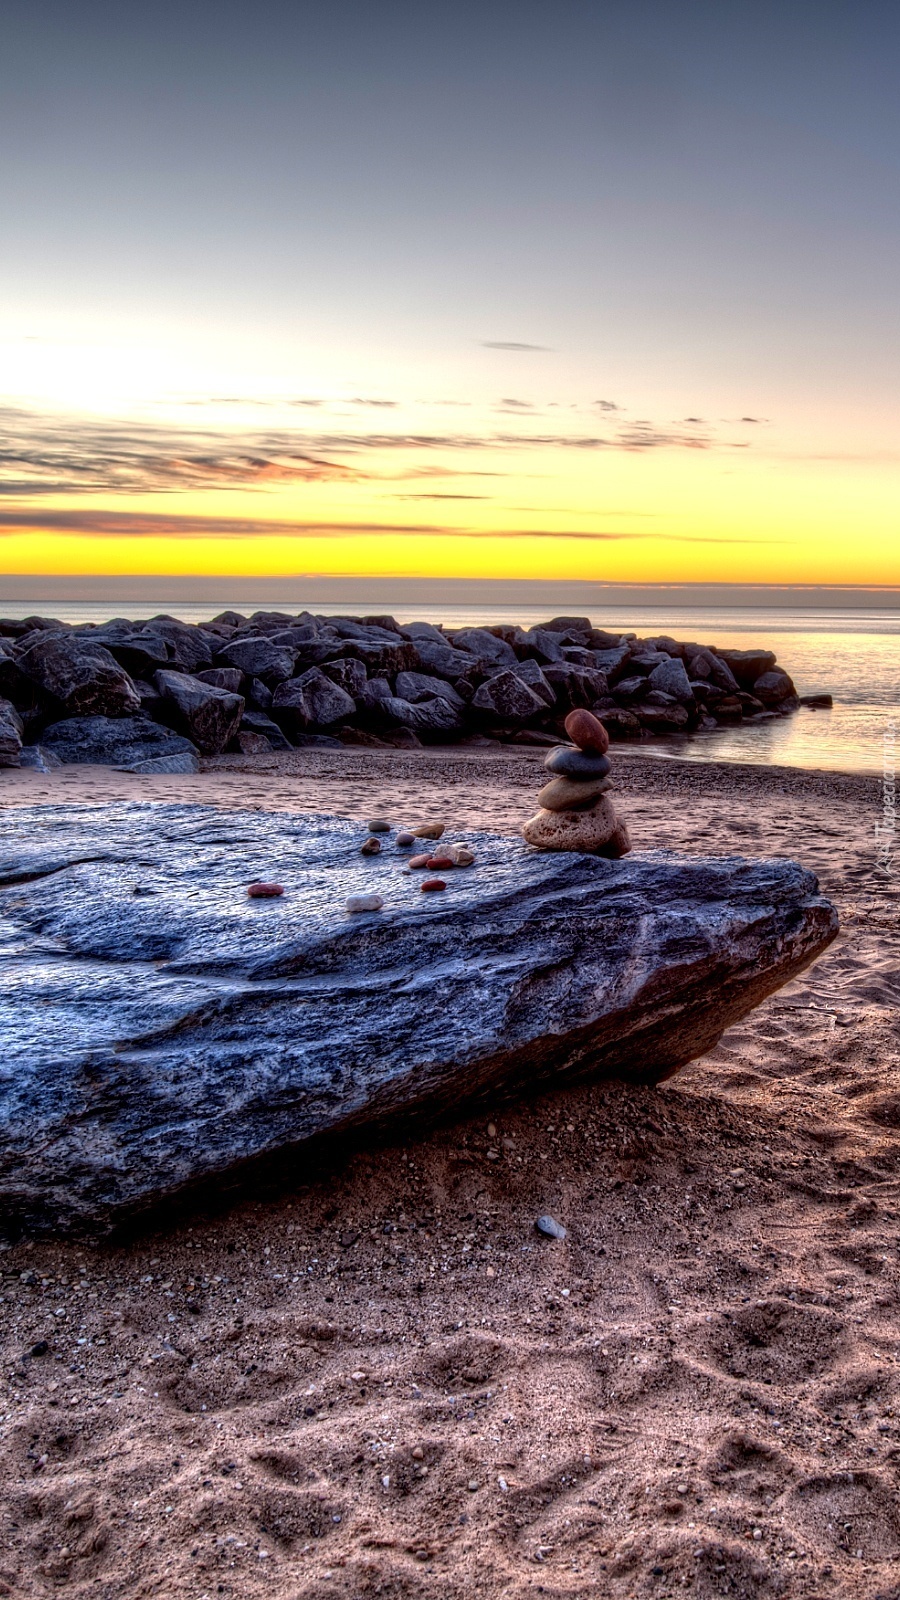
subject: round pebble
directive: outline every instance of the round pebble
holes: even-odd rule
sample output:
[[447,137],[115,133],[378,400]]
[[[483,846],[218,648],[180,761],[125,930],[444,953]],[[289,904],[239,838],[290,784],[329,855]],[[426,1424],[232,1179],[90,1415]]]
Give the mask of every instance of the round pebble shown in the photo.
[[367,821],[366,826],[371,834],[379,834],[388,833],[392,830],[389,822],[381,817]]
[[420,854],[409,858],[409,867],[413,869],[426,868],[431,858],[426,854]]
[[350,896],[345,903],[345,908],[348,913],[374,912],[382,909],[384,902],[380,895],[372,893],[372,894]]
[[422,882],[421,887],[422,892],[432,892],[443,891],[446,887],[445,883],[442,879],[437,878],[433,879],[428,879]]
[[558,811],[588,810],[594,807],[600,796],[611,786],[609,777],[603,776],[586,781],[578,781],[572,778],[556,775],[540,790],[537,798],[538,804],[543,810]]
[[257,881],[248,886],[247,893],[249,898],[274,898],[282,896],[284,892],[283,886],[274,882],[265,882]]
[[609,748],[609,737],[605,728],[598,718],[585,709],[575,709],[565,719],[565,731],[576,746],[582,750],[604,756]]
[[381,852],[381,844],[379,839],[375,837],[369,837],[361,847],[360,853],[367,856],[372,856]]
[[545,1237],[563,1241],[567,1235],[567,1230],[549,1214],[538,1216],[535,1223],[536,1230]]
[[550,773],[579,781],[588,781],[602,778],[608,775],[611,769],[610,758],[591,752],[585,752],[575,747],[561,745],[552,750],[545,759],[544,766]]
[[415,835],[407,831],[402,831],[397,834],[396,841],[398,847],[405,848],[409,848],[413,846],[415,842]]
[[470,1492],[476,1492],[480,1487],[480,1482],[476,1479],[470,1479],[468,1482],[467,1487]]
[[431,870],[449,870],[453,868],[455,864],[454,859],[447,855],[435,855],[427,859],[426,863],[426,867]]
[[421,1446],[417,1446],[412,1449],[411,1455],[414,1460],[421,1461],[424,1457],[424,1452]]

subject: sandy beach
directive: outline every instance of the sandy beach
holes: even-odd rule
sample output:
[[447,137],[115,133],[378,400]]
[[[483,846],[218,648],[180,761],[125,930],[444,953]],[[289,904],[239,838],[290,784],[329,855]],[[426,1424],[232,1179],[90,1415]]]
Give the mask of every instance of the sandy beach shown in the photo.
[[[637,848],[789,856],[812,868],[841,913],[842,934],[818,965],[729,1032],[715,1051],[657,1089],[581,1086],[352,1159],[293,1188],[97,1247],[19,1240],[0,1251],[0,1596],[116,1600],[254,1600],[410,1600],[497,1597],[774,1596],[890,1600],[900,1592],[900,1054],[897,1025],[900,932],[897,883],[874,874],[880,786],[876,777],[660,760],[614,751],[615,794]],[[0,807],[145,799],[407,819],[426,810],[460,833],[472,825],[510,833],[533,812],[543,753],[528,750],[298,751],[263,758],[217,757],[195,776],[143,778],[94,767],[3,773]],[[548,1211],[567,1227],[565,1242],[539,1238],[533,1223]],[[433,996],[453,1027],[453,994]]]

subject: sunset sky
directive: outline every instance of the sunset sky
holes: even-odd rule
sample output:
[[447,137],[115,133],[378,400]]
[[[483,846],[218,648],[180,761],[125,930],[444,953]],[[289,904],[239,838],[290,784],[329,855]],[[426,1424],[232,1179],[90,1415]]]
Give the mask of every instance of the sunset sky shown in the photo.
[[841,584],[900,584],[900,213],[900,13],[894,3],[697,3],[693,0],[430,4],[120,4],[6,0],[0,45],[0,571],[10,574],[353,574]]

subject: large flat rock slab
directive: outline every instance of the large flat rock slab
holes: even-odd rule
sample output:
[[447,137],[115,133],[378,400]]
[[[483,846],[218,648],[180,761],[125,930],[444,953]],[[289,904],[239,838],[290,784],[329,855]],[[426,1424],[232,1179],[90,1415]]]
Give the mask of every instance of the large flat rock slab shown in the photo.
[[[194,1187],[235,1181],[276,1156],[301,1178],[318,1143],[389,1126],[591,1075],[655,1082],[711,1048],[723,1030],[813,960],[835,936],[838,918],[811,874],[792,861],[635,854],[615,863],[590,856],[536,853],[515,838],[468,832],[477,865],[447,873],[445,893],[426,896],[389,837],[379,858],[360,857],[360,826],[337,818],[141,804],[96,807],[39,807],[6,811],[0,864],[0,1218],[37,1230],[101,1231]],[[375,890],[386,902],[378,914],[347,915],[346,897]],[[284,884],[282,899],[250,900],[246,886],[256,877]]]

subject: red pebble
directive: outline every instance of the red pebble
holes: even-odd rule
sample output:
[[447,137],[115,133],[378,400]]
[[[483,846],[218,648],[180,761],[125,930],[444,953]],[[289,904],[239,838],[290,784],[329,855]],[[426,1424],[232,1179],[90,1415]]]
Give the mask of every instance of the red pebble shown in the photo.
[[426,880],[422,882],[421,887],[422,892],[430,892],[441,891],[445,889],[446,885],[443,880],[435,878]]
[[274,898],[283,895],[284,890],[282,885],[272,882],[254,882],[248,888],[247,893],[250,898]]
[[455,865],[454,861],[450,858],[445,856],[434,856],[427,859],[426,863],[426,867],[431,870],[447,870],[452,869]]
[[565,729],[574,744],[584,751],[599,754],[605,754],[609,747],[609,736],[602,722],[590,712],[585,709],[575,709],[565,719]]
[[424,868],[429,865],[430,859],[427,853],[410,857],[408,864],[410,868]]

